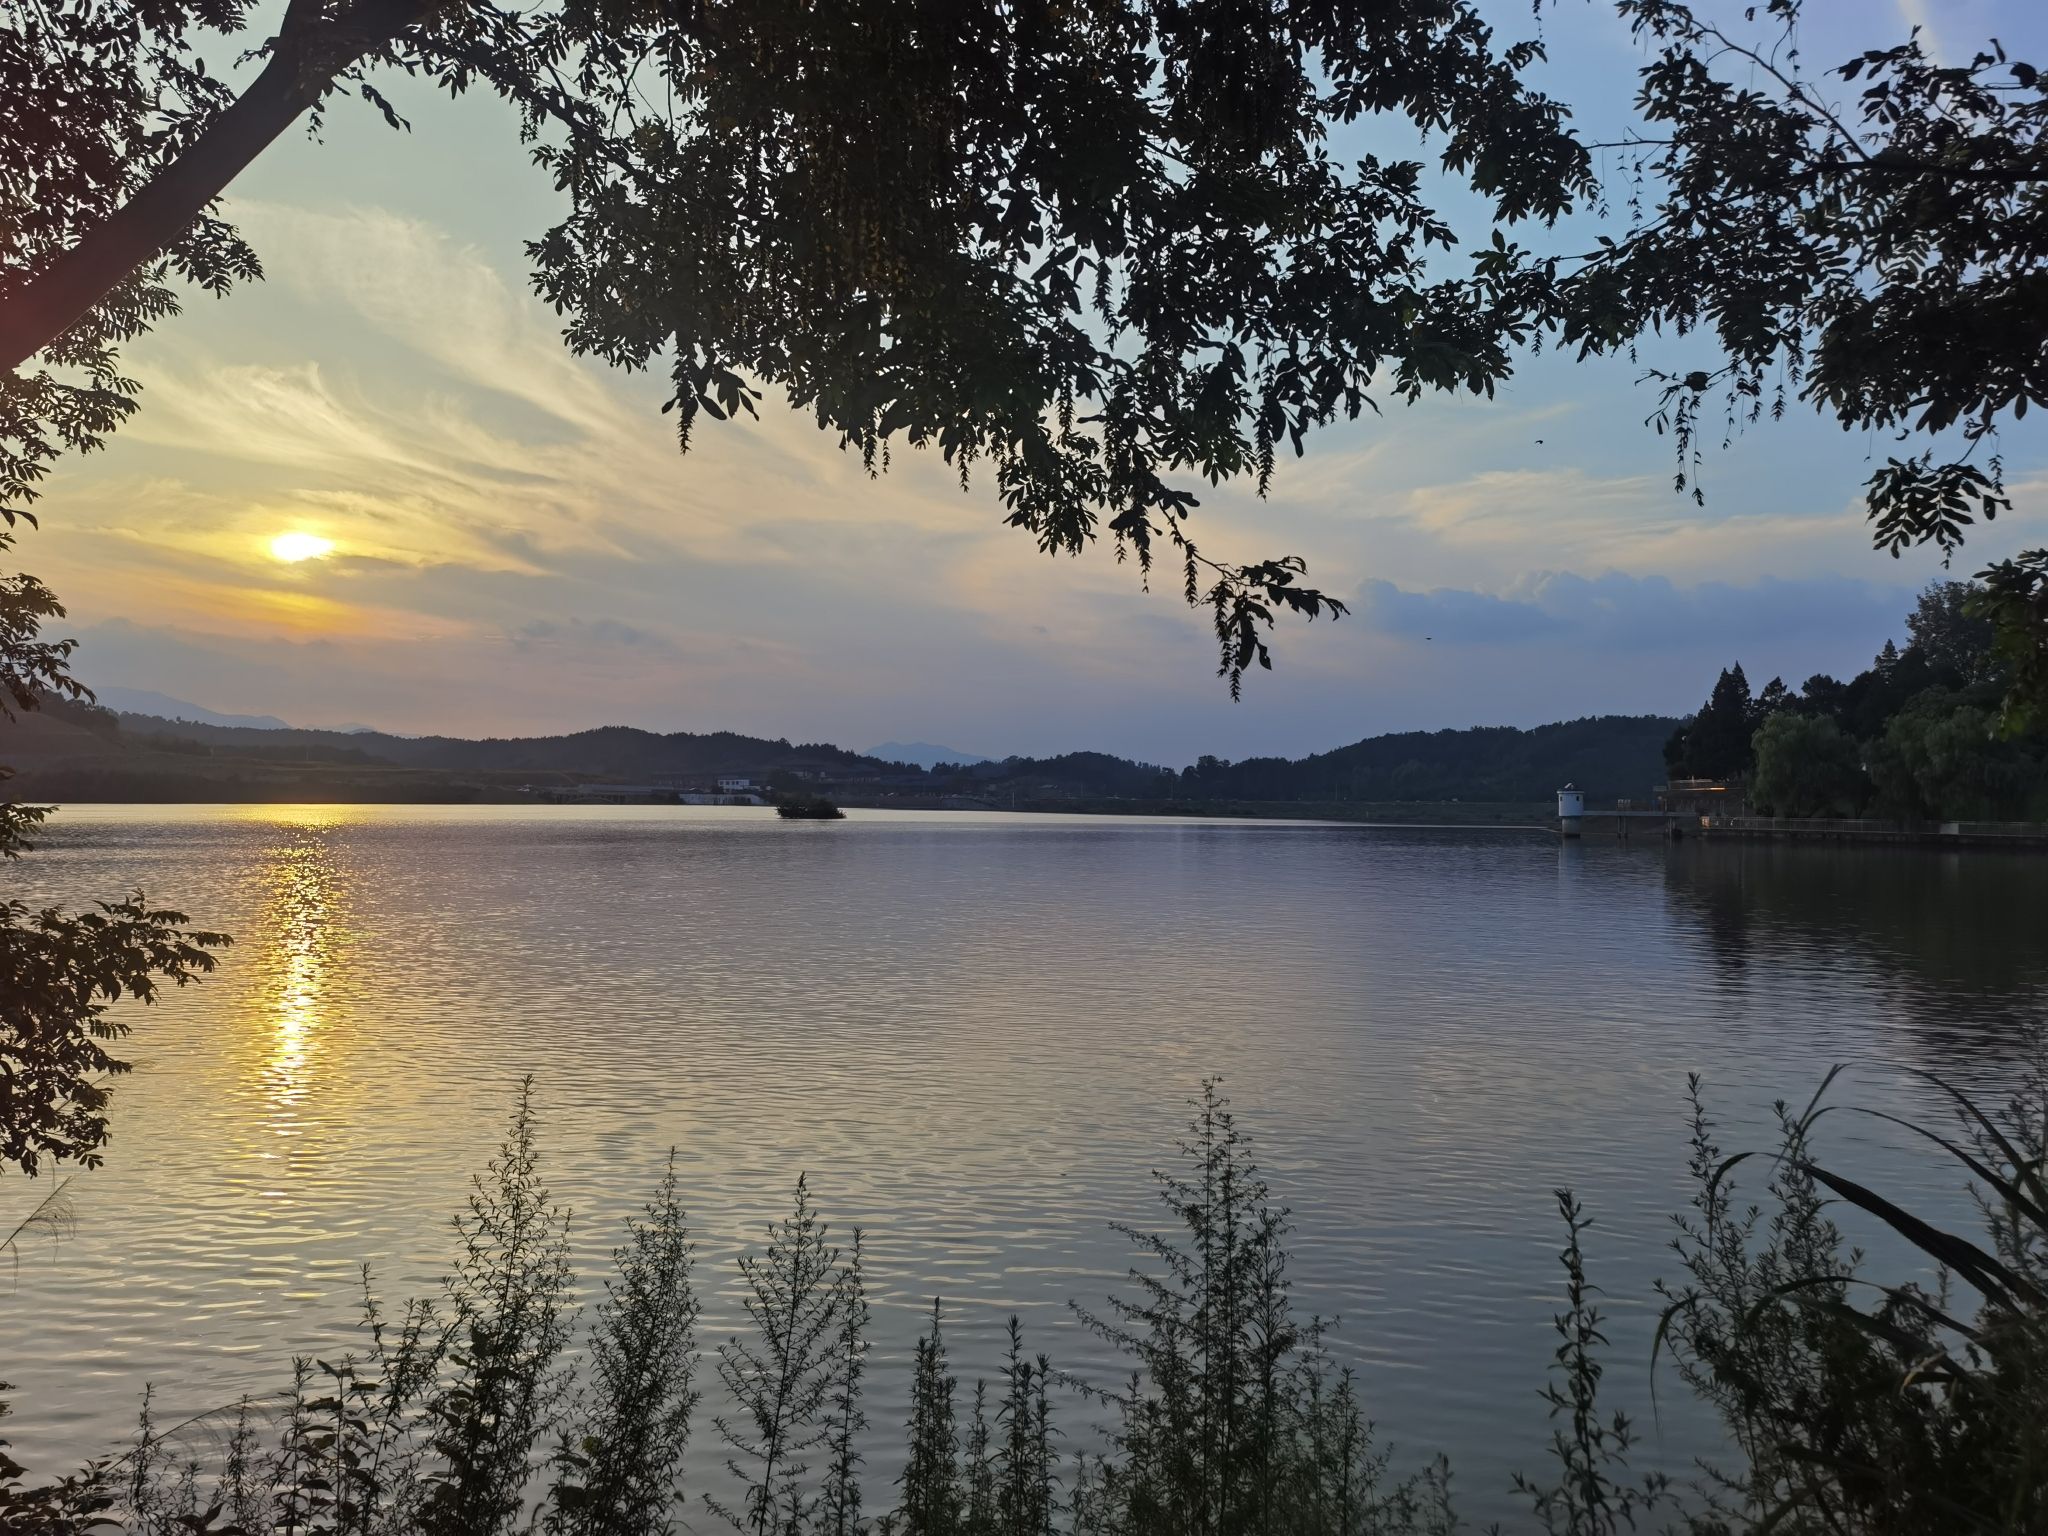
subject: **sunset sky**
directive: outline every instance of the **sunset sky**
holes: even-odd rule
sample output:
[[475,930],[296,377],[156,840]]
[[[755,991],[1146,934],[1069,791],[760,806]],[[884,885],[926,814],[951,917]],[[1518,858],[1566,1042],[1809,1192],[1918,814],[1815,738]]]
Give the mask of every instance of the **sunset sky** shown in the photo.
[[[144,407],[104,453],[61,466],[19,553],[68,603],[85,679],[313,725],[359,722],[410,732],[525,735],[611,723],[838,741],[930,740],[993,755],[1095,747],[1164,762],[1317,750],[1381,731],[1688,709],[1735,658],[1755,679],[1858,670],[1899,624],[1916,588],[1942,571],[1931,552],[1896,561],[1870,550],[1858,487],[1892,446],[1803,412],[1708,457],[1704,511],[1671,494],[1672,446],[1642,424],[1655,399],[1626,359],[1589,366],[1531,357],[1495,401],[1441,400],[1321,433],[1262,503],[1244,489],[1210,494],[1199,516],[1206,548],[1247,556],[1302,553],[1316,583],[1354,603],[1347,620],[1281,628],[1274,674],[1254,676],[1237,706],[1216,677],[1207,620],[1102,554],[1053,562],[1008,528],[987,482],[964,493],[941,462],[904,451],[880,480],[771,398],[759,423],[702,423],[690,455],[678,455],[656,382],[571,358],[526,286],[522,243],[556,218],[555,196],[518,146],[509,112],[482,96],[451,103],[396,79],[385,84],[414,128],[400,136],[359,103],[337,102],[320,144],[291,134],[240,180],[229,210],[264,259],[269,279],[218,303],[204,297],[128,355]],[[2021,58],[2048,54],[2048,15],[2035,0],[1812,0],[1805,54],[1816,68],[1924,22],[1948,59],[1997,34]],[[1608,6],[1567,0],[1543,19],[1555,61],[1546,82],[1599,138],[1620,127],[1639,54]],[[2030,426],[2003,441],[2016,509],[1964,550],[1958,572],[2048,537],[2048,436]],[[1534,26],[1525,0],[1499,8],[1504,33]]]

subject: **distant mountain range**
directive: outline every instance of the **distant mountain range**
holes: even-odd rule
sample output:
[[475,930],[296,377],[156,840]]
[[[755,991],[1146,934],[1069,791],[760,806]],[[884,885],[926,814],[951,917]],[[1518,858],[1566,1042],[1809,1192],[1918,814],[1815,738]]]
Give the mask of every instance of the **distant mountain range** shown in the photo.
[[224,713],[154,691],[117,687],[104,687],[94,690],[100,706],[119,713],[128,713],[216,726],[268,730],[288,729],[288,722],[272,715],[248,715]]
[[[210,723],[195,706],[166,698],[164,715],[53,703],[0,730],[0,761],[20,770],[7,792],[26,800],[462,802],[575,795],[589,786],[620,785],[651,792],[711,787],[719,777],[744,777],[774,787],[825,793],[852,804],[1361,816],[1345,807],[1463,802],[1532,808],[1569,783],[1598,799],[1645,795],[1662,777],[1662,745],[1678,722],[1666,717],[1596,717],[1523,730],[1505,727],[1382,735],[1301,759],[1255,758],[1233,763],[1209,756],[1181,770],[1095,752],[993,761],[919,743],[888,743],[865,755],[824,743],[793,743],[729,733],[659,733],[615,725],[559,736],[476,740],[355,730],[306,730],[263,716],[259,725]],[[941,752],[928,766],[914,757]]]
[[[113,712],[211,726],[260,730],[289,730],[298,728],[277,716],[226,713],[155,691],[115,686],[96,688],[97,703]],[[991,761],[987,757],[932,743],[887,741],[860,754],[886,763],[907,763],[928,769],[938,764],[969,765]],[[316,728],[322,732],[350,735],[385,734],[375,727],[355,722]],[[405,739],[416,739],[397,733],[387,733]]]
[[[119,714],[126,714],[215,726],[261,730],[287,730],[295,728],[291,723],[272,715],[250,715],[220,712],[188,701],[150,690],[110,686],[94,689],[99,706]],[[318,728],[340,734],[378,734],[376,727],[358,723],[343,723]]]
[[882,761],[910,763],[928,769],[940,764],[961,766],[989,762],[989,758],[926,742],[905,742],[889,741],[867,749],[865,755]]

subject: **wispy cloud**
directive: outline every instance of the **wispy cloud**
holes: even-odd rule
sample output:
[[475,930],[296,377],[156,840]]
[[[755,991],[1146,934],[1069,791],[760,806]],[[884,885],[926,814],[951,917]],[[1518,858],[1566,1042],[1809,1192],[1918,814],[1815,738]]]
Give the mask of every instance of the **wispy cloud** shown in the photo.
[[[1671,493],[1668,469],[1643,451],[1636,403],[1588,409],[1576,374],[1530,370],[1516,398],[1440,402],[1329,432],[1283,467],[1265,503],[1241,486],[1203,489],[1197,534],[1220,557],[1304,553],[1320,586],[1358,601],[1354,620],[1282,632],[1277,672],[1234,709],[1215,680],[1206,615],[1182,608],[1173,570],[1142,594],[1137,572],[1106,557],[1048,560],[1011,529],[985,481],[966,493],[935,457],[907,452],[877,481],[804,416],[771,398],[759,422],[702,425],[690,455],[678,454],[654,383],[572,357],[512,266],[434,223],[377,208],[311,210],[277,199],[236,203],[271,277],[223,305],[202,305],[134,350],[145,408],[106,454],[61,466],[32,565],[74,603],[89,679],[147,687],[223,709],[471,732],[576,728],[609,720],[839,737],[964,739],[993,752],[1093,744],[1182,762],[1198,751],[1310,750],[1377,729],[1630,707],[1684,707],[1700,670],[1737,640],[1773,669],[1846,665],[1882,639],[1923,569],[1867,560],[1861,509],[1839,483],[1820,507],[1761,476],[1717,490],[1705,514]],[[269,539],[294,528],[335,540],[334,557],[285,567],[268,556]],[[2017,488],[2020,523],[2048,508],[2048,483]]]
[[1617,572],[1589,576],[1568,572],[1532,573],[1497,592],[1450,588],[1414,591],[1381,580],[1368,583],[1358,608],[1365,625],[1381,632],[1449,647],[1512,647],[1537,639],[1583,647],[1592,662],[1603,650],[1634,655],[1691,651],[1705,645],[1747,648],[1753,657],[1801,655],[1846,635],[1874,650],[1879,639],[1895,630],[1912,601],[1913,587],[1828,578],[1789,580],[1768,577],[1745,583],[1707,582],[1684,586],[1662,576],[1639,577]]
[[1923,46],[1930,57],[1938,63],[1944,60],[1942,41],[1936,28],[1926,0],[1894,0],[1901,20],[1909,29],[1918,28]]
[[[420,563],[519,567],[512,549],[601,551],[623,558],[653,541],[679,557],[768,559],[797,557],[760,533],[790,517],[857,525],[886,503],[888,522],[938,529],[971,520],[972,504],[922,465],[880,487],[810,423],[769,402],[761,420],[700,433],[696,451],[680,456],[652,391],[569,356],[543,306],[511,288],[478,254],[425,225],[375,209],[323,214],[263,202],[235,207],[267,255],[273,288],[295,301],[341,311],[398,359],[367,377],[342,376],[333,363],[228,360],[189,346],[137,366],[150,402],[127,436],[164,451],[166,466],[237,464],[263,469],[262,516],[290,512],[356,551]],[[240,485],[222,498],[218,523],[252,500]]]
[[566,621],[535,619],[518,626],[509,633],[515,649],[526,650],[554,649],[606,651],[628,649],[669,651],[674,648],[671,640],[662,634],[609,618],[585,619],[572,617]]

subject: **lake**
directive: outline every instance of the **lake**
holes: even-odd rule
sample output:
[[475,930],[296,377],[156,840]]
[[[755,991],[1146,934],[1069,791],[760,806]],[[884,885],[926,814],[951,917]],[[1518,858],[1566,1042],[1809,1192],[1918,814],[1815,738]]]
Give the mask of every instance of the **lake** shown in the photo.
[[[907,1343],[934,1294],[945,1298],[960,1373],[989,1370],[1009,1314],[1064,1368],[1106,1381],[1117,1369],[1067,1309],[1113,1290],[1132,1257],[1107,1223],[1160,1218],[1150,1185],[1204,1076],[1219,1075],[1293,1221],[1299,1300],[1342,1321],[1338,1347],[1402,1465],[1447,1451],[1468,1516],[1504,1514],[1510,1472],[1539,1469],[1549,1431],[1540,1402],[1559,1294],[1554,1186],[1573,1185],[1596,1217],[1589,1254],[1613,1315],[1615,1405],[1643,1410],[1644,1463],[1678,1465],[1714,1440],[1668,1374],[1649,1414],[1652,1278],[1673,1272],[1668,1215],[1685,1201],[1685,1075],[1702,1071],[1732,1147],[1765,1143],[1772,1099],[1809,1096],[1832,1063],[1850,1064],[1836,1098],[1930,1118],[1937,1110],[1910,1068],[1995,1086],[2048,998],[2048,859],[1990,853],[1556,839],[1526,832],[856,811],[846,823],[781,823],[766,811],[684,808],[87,807],[62,813],[40,853],[0,875],[10,895],[76,901],[139,887],[238,938],[212,981],[122,1015],[134,1026],[106,1166],[71,1183],[74,1235],[26,1245],[0,1309],[0,1375],[14,1383],[16,1454],[45,1471],[127,1434],[146,1382],[165,1422],[280,1385],[294,1354],[347,1350],[365,1262],[387,1300],[430,1290],[451,1253],[449,1219],[497,1142],[519,1076],[534,1073],[553,1193],[574,1211],[579,1272],[591,1281],[673,1145],[697,1235],[707,1348],[736,1323],[735,1258],[783,1209],[800,1170],[837,1231],[866,1230],[879,1341],[869,1400],[880,1480],[907,1400]],[[1936,1215],[1959,1211],[1955,1180],[1878,1122],[1835,1116],[1822,1144],[1835,1164]],[[0,1186],[8,1226],[49,1187],[16,1179]],[[701,1473],[720,1459],[704,1416],[691,1459]],[[1092,1409],[1072,1406],[1069,1441],[1085,1444]]]

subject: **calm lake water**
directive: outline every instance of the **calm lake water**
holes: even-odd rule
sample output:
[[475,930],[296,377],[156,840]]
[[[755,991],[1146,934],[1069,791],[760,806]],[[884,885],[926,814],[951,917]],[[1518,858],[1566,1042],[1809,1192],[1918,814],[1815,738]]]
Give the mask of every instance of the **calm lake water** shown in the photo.
[[[1168,1158],[1188,1095],[1221,1074],[1278,1195],[1294,1208],[1300,1299],[1341,1322],[1372,1413],[1406,1465],[1446,1450],[1468,1515],[1503,1514],[1510,1471],[1540,1468],[1559,1232],[1551,1190],[1572,1184],[1597,1216],[1590,1254],[1613,1311],[1615,1405],[1644,1408],[1645,1461],[1680,1464],[1712,1438],[1665,1377],[1660,1419],[1647,1414],[1653,1277],[1672,1272],[1667,1214],[1683,1204],[1685,1074],[1703,1071],[1734,1146],[1763,1141],[1773,1097],[1807,1098],[1832,1063],[1851,1064],[1838,1098],[1931,1115],[1909,1068],[1995,1085],[2048,998],[2048,859],[1877,850],[1558,842],[1536,834],[871,812],[837,824],[782,824],[763,812],[683,808],[105,808],[65,811],[42,853],[0,875],[9,894],[76,901],[139,886],[238,937],[215,980],[125,1016],[135,1027],[107,1165],[70,1185],[78,1228],[62,1245],[29,1244],[0,1300],[0,1376],[17,1384],[16,1451],[49,1470],[126,1434],[145,1382],[166,1420],[278,1386],[293,1355],[347,1349],[363,1263],[387,1300],[430,1290],[450,1254],[448,1219],[497,1142],[518,1076],[536,1073],[553,1192],[573,1210],[581,1274],[591,1278],[675,1146],[699,1243],[707,1347],[735,1324],[734,1259],[782,1209],[800,1170],[838,1230],[867,1230],[880,1341],[869,1411],[895,1438],[918,1311],[943,1294],[961,1374],[987,1369],[1012,1311],[1061,1366],[1105,1380],[1116,1370],[1066,1306],[1103,1297],[1131,1262],[1109,1221],[1155,1222],[1147,1171]],[[1841,1116],[1824,1143],[1835,1164],[1952,1213],[1954,1180],[1876,1122]],[[48,1186],[0,1182],[8,1226]]]

